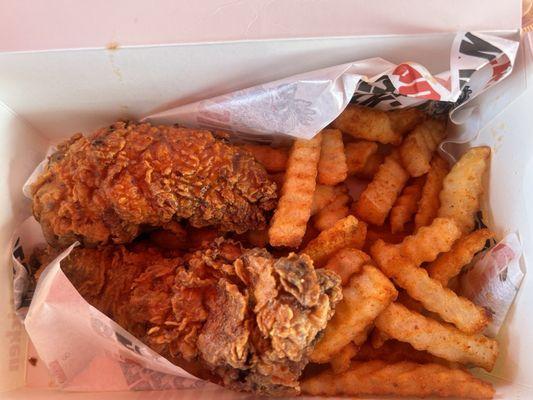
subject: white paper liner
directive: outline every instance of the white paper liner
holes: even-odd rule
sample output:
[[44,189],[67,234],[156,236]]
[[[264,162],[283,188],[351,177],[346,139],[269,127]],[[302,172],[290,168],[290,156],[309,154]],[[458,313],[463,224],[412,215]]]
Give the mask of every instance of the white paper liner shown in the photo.
[[[450,51],[450,70],[433,76],[421,65],[411,62],[395,65],[378,57],[309,72],[150,115],[143,120],[151,122],[230,130],[238,133],[239,137],[261,142],[273,142],[282,135],[309,138],[328,125],[350,102],[385,109],[419,106],[431,114],[449,114],[510,74],[518,47],[517,42],[486,35],[469,33],[457,34]],[[47,267],[33,293],[27,258],[37,244],[45,242],[39,224],[31,217],[12,236],[15,306],[38,353],[62,388],[69,390],[142,390],[147,389],[210,388],[214,385],[199,380],[154,352],[84,300],[61,271],[60,260],[68,254],[69,249]],[[489,307],[495,317],[488,333],[496,333],[515,296],[523,276],[517,260],[521,253],[516,235],[506,237],[496,248],[511,249],[514,256],[503,264],[496,251],[487,253],[462,279],[464,289],[478,304]],[[453,143],[466,143],[478,134],[478,124],[474,109],[466,133],[454,139]],[[44,159],[22,188],[26,196],[31,197],[30,185],[42,171]],[[481,268],[493,271],[489,274],[477,273]],[[491,298],[490,293],[499,293],[500,299]],[[501,280],[503,269],[510,279]]]

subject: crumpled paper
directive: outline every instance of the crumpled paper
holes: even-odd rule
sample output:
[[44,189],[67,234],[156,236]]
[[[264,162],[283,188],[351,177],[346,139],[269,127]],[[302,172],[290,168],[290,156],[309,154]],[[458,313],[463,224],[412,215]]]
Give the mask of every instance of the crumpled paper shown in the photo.
[[[350,102],[387,109],[417,106],[434,115],[447,114],[475,97],[510,74],[518,47],[518,42],[482,34],[466,32],[457,35],[450,51],[450,70],[433,76],[420,64],[409,62],[396,65],[380,58],[373,58],[305,73],[161,112],[145,117],[145,121],[233,131],[242,139],[250,139],[257,142],[271,142],[286,136],[309,138],[328,125]],[[13,235],[12,243],[15,307],[39,355],[58,384],[65,390],[152,390],[192,388],[206,390],[215,386],[196,378],[157,354],[84,300],[61,271],[60,262],[69,252],[70,248],[48,265],[35,286],[29,269],[28,258],[35,246],[44,241],[39,224],[31,217],[23,223]],[[523,274],[517,261],[521,253],[519,243],[509,235],[475,264],[462,279],[464,290],[481,305],[487,305],[496,317],[491,333],[497,332],[515,296]],[[29,187],[45,165],[45,159],[30,177],[23,190],[30,197]],[[492,292],[502,294],[498,300],[489,297]],[[501,258],[499,249],[506,249],[507,258]],[[481,269],[491,273],[478,273]]]

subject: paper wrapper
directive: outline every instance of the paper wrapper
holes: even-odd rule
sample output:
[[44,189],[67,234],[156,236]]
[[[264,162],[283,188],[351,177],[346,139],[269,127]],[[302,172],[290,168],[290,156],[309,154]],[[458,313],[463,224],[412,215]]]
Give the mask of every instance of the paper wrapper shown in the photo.
[[[417,106],[432,114],[447,114],[503,79],[511,72],[518,46],[517,42],[480,34],[464,33],[456,36],[450,51],[450,70],[434,75],[417,63],[408,62],[396,65],[378,57],[309,72],[150,115],[143,120],[152,122],[229,130],[238,133],[237,137],[262,142],[272,142],[286,136],[309,138],[328,125],[350,102],[387,109]],[[83,300],[61,270],[60,261],[68,254],[70,248],[47,266],[34,289],[27,257],[37,244],[45,243],[38,223],[30,217],[13,236],[13,256],[15,307],[39,355],[61,387],[70,390],[140,390],[149,389],[208,388],[214,385],[199,380],[158,355],[107,317]],[[517,260],[522,252],[515,234],[507,237],[479,260],[461,279],[465,293],[479,304],[492,310],[494,320],[488,331],[491,335],[497,332],[516,294],[523,275]],[[37,167],[24,187],[24,194],[30,195],[29,186],[44,167],[46,160]]]

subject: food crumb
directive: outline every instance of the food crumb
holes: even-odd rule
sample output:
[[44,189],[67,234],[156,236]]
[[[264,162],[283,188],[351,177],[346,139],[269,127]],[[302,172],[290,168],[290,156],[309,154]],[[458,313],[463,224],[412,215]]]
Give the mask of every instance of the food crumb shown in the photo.
[[29,359],[28,357],[28,361],[32,366],[36,366],[36,365],[38,361],[38,359],[34,357],[30,357]]
[[109,50],[117,50],[119,48],[119,44],[118,43],[113,41],[114,42],[110,42],[106,45],[106,49]]

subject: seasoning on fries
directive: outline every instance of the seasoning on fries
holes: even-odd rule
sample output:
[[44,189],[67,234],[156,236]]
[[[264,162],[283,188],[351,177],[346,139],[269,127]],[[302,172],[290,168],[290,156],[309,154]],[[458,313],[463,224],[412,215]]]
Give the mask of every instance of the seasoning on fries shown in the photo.
[[348,175],[354,175],[363,171],[365,166],[371,157],[377,152],[378,148],[378,144],[374,142],[361,140],[356,142],[348,143],[345,146],[345,154],[348,172]]
[[251,153],[257,161],[263,165],[268,172],[273,173],[285,171],[288,158],[289,152],[287,148],[274,148],[270,146],[266,145],[245,144],[242,147]]
[[418,205],[418,210],[415,216],[415,228],[417,229],[423,226],[429,225],[437,215],[440,205],[439,195],[441,191],[444,178],[448,172],[448,165],[446,161],[436,154],[430,164],[430,169],[426,178]]
[[355,204],[354,213],[360,219],[378,226],[383,224],[392,207],[408,178],[408,174],[403,168],[395,155],[389,155],[384,162],[379,168],[373,180],[361,194],[358,200]]
[[397,340],[411,344],[415,349],[428,352],[436,356],[453,362],[457,362],[466,365],[473,365],[481,367],[488,371],[492,370],[498,354],[498,345],[496,341],[480,334],[467,334],[450,325],[438,322],[408,309],[404,306],[395,302],[380,314],[375,322],[376,326],[389,336]]
[[362,266],[371,262],[370,256],[361,250],[354,248],[343,248],[336,253],[330,258],[325,266],[325,268],[332,270],[340,276],[342,285],[346,285],[353,274],[359,273]]
[[429,277],[427,271],[423,268],[417,267],[415,263],[401,254],[394,245],[388,245],[379,240],[372,246],[371,255],[382,271],[399,286],[406,290],[409,296],[422,303],[427,310],[437,313],[442,319],[453,324],[462,331],[469,334],[479,332],[488,325],[489,319],[487,312],[467,299],[459,296],[451,290],[442,286],[439,282]]
[[430,168],[430,162],[436,149],[440,143],[445,137],[445,122],[433,119],[427,119],[416,127],[407,136],[403,141],[400,147],[401,160],[404,167],[412,177],[418,177],[428,172]]
[[320,184],[331,185],[335,185],[345,180],[347,176],[347,165],[341,131],[334,129],[324,129],[322,132],[322,145],[320,158],[318,166],[318,181]]
[[415,180],[409,185],[404,188],[401,194],[397,199],[391,210],[390,219],[391,232],[394,233],[403,232],[406,224],[410,221],[412,217],[418,209],[418,202],[421,195],[424,180],[420,178],[415,178]]
[[310,218],[313,199],[316,183],[317,170],[321,145],[322,135],[318,134],[311,140],[298,139],[294,141],[289,157],[280,199],[271,222],[269,233],[269,240],[271,245],[276,246],[298,247],[305,233],[307,222]]
[[413,397],[424,397],[435,396],[480,399],[490,399],[494,394],[494,390],[491,385],[475,377],[467,371],[460,369],[451,369],[439,364],[419,364],[408,361],[403,361],[390,364],[379,359],[365,362],[353,362],[347,370],[339,374],[327,370],[302,382],[302,389],[303,393],[314,396],[322,395],[329,396],[391,395]]
[[441,217],[449,217],[455,219],[463,233],[469,233],[474,229],[475,223],[475,215],[480,207],[480,198],[483,192],[482,179],[487,168],[490,154],[490,148],[486,147],[476,147],[467,151],[452,168],[443,181],[443,188],[440,194],[440,208],[438,214]]
[[352,277],[347,286],[343,288],[343,298],[336,308],[335,314],[328,324],[323,336],[317,343],[313,352],[310,357],[313,362],[322,363],[328,362],[345,346],[355,339],[355,345],[360,345],[365,341],[368,330],[375,319],[397,296],[397,292],[392,282],[375,267],[370,265],[365,265],[360,273]]

